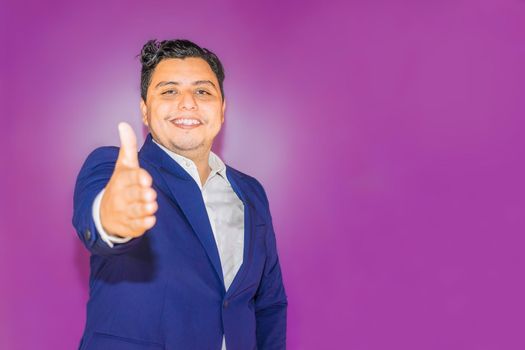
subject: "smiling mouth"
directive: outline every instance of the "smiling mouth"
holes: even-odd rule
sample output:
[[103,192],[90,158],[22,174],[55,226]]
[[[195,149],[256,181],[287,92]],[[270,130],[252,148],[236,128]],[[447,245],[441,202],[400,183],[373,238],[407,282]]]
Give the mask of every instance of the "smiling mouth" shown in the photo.
[[201,125],[202,125],[202,123],[199,119],[191,118],[177,118],[170,120],[171,123],[180,128],[186,129],[190,129],[195,128]]

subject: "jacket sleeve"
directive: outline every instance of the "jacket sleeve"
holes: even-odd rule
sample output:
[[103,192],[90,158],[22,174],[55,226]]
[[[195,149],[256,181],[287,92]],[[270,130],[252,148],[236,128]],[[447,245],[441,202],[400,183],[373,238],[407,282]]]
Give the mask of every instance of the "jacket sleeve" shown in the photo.
[[270,221],[267,223],[268,229],[265,242],[267,255],[261,282],[255,296],[256,335],[258,350],[281,349],[286,349],[287,298],[284,287],[277,251],[276,240],[270,213],[268,201],[267,197],[261,185],[259,184],[264,199],[266,203],[267,213]]
[[113,173],[119,149],[116,147],[102,147],[96,149],[88,156],[81,169],[77,178],[74,193],[74,206],[72,223],[76,230],[78,236],[85,246],[92,254],[103,255],[114,255],[124,253],[131,249],[140,241],[140,237],[123,244],[116,245],[112,248],[105,242],[101,238],[94,221],[92,209],[95,198],[106,186]]

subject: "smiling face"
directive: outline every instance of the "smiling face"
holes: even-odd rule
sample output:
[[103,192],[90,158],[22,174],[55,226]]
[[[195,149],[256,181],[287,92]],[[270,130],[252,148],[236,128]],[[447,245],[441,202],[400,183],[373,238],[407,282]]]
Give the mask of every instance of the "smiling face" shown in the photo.
[[224,121],[225,102],[223,102],[217,78],[207,62],[200,58],[189,57],[182,59],[164,59],[155,67],[147,93],[146,101],[141,100],[140,106],[142,114],[142,119],[156,141],[172,151],[192,159],[206,157],[210,150],[214,139],[219,132]]

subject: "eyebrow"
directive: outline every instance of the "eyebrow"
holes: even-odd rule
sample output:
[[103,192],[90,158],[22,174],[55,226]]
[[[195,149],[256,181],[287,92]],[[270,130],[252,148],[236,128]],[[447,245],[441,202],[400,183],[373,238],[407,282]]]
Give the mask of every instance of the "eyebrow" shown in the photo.
[[[155,86],[155,90],[156,89],[163,86],[170,85],[180,85],[180,82],[174,81],[161,81]],[[194,85],[208,84],[212,85],[215,89],[217,89],[215,85],[212,81],[208,80],[199,80],[192,82],[191,85],[196,86]]]

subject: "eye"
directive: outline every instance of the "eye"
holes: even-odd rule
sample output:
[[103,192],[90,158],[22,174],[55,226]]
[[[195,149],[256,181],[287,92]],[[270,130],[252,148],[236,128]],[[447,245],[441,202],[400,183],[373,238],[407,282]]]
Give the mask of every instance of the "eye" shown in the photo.
[[197,90],[197,94],[202,95],[212,95],[207,91],[202,89],[198,89],[200,90]]
[[176,93],[176,90],[167,90],[163,92],[162,91],[162,95],[172,95]]

